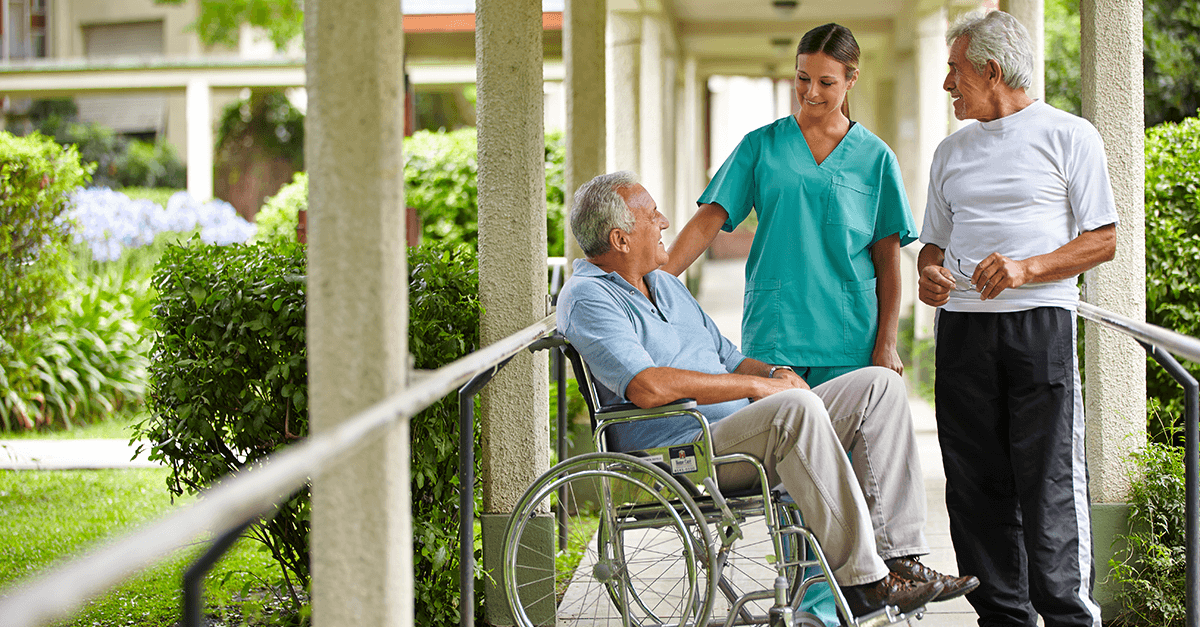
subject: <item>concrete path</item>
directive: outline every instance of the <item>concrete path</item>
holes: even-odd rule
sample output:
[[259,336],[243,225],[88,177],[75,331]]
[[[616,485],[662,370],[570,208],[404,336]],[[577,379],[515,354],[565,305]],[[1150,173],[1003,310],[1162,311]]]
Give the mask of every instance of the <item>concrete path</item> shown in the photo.
[[[926,564],[942,573],[957,573],[956,560],[949,534],[949,522],[945,504],[945,477],[940,455],[933,408],[921,398],[912,395],[910,400],[927,494],[928,510],[926,533],[932,553],[922,559]],[[702,307],[713,319],[726,337],[739,346],[744,283],[744,260],[723,260],[706,262],[698,300]],[[931,604],[923,620],[912,622],[916,627],[971,627],[976,625],[976,615],[965,597],[949,601]]]
[[26,470],[100,469],[160,467],[160,463],[147,460],[148,447],[139,455],[135,455],[136,445],[130,445],[128,440],[122,439],[16,439],[12,440],[0,440],[0,469]]

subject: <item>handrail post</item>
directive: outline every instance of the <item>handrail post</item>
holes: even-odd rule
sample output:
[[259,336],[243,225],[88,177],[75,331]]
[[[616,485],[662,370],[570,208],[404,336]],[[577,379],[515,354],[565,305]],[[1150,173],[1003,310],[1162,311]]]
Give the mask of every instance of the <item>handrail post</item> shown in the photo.
[[1200,384],[1169,352],[1139,340],[1149,355],[1167,371],[1184,389],[1185,401],[1185,578],[1186,585],[1185,602],[1185,624],[1189,627],[1200,627]]
[[[556,446],[558,462],[562,463],[567,457],[568,451],[567,442],[568,416],[567,399],[565,357],[561,350],[552,350],[555,380],[557,384],[557,390],[556,399],[557,403],[556,422],[557,439]],[[568,544],[567,530],[566,487],[559,487],[557,516],[558,524],[558,545],[560,551],[565,550]]]
[[459,414],[459,478],[460,486],[459,539],[460,543],[459,560],[460,586],[460,627],[473,627],[475,606],[474,591],[474,484],[475,480],[474,467],[475,463],[474,448],[474,397],[512,358],[508,358],[486,371],[479,373],[458,390]]
[[250,526],[257,517],[250,519],[218,536],[209,549],[190,565],[183,575],[183,627],[203,627],[203,577],[241,536],[242,532]]

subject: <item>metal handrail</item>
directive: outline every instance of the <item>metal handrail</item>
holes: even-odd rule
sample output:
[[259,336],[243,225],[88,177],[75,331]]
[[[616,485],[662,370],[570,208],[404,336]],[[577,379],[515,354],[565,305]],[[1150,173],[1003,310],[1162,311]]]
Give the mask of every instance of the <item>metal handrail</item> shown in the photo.
[[6,627],[31,627],[67,617],[85,601],[201,539],[207,534],[220,535],[264,514],[322,472],[329,462],[360,449],[378,432],[412,416],[484,372],[494,368],[555,331],[555,319],[553,315],[436,370],[412,373],[417,383],[363,411],[336,427],[272,454],[253,466],[253,470],[224,478],[202,493],[202,497],[192,504],[21,586],[0,592],[0,614]]
[[1185,389],[1185,577],[1186,582],[1185,623],[1188,627],[1200,627],[1200,384],[1169,353],[1173,353],[1200,363],[1200,340],[1143,322],[1124,317],[1087,303],[1080,302],[1078,312],[1081,317],[1135,338],[1152,358],[1158,363]]

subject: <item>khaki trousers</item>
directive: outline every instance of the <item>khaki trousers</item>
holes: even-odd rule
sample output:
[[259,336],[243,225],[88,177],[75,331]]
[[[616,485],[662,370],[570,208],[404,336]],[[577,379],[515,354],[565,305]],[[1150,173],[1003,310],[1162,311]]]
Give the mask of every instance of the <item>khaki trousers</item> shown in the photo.
[[[840,585],[858,585],[878,581],[889,572],[882,559],[929,553],[925,537],[926,499],[905,384],[900,376],[886,368],[868,367],[846,374],[809,390],[792,390],[767,397],[711,425],[715,454],[746,453],[761,460],[773,486],[781,482],[798,505],[805,523],[818,538]],[[757,473],[746,463],[720,465],[717,482],[728,491],[755,485]]]

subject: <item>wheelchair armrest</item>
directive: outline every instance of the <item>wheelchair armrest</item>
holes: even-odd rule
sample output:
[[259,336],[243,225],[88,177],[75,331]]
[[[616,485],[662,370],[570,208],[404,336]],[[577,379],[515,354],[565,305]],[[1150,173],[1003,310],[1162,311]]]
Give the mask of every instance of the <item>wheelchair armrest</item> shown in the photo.
[[598,422],[619,418],[636,417],[642,415],[659,415],[694,410],[697,405],[694,399],[685,399],[677,400],[668,404],[650,408],[641,408],[632,403],[625,403],[601,407],[596,413],[596,418]]

